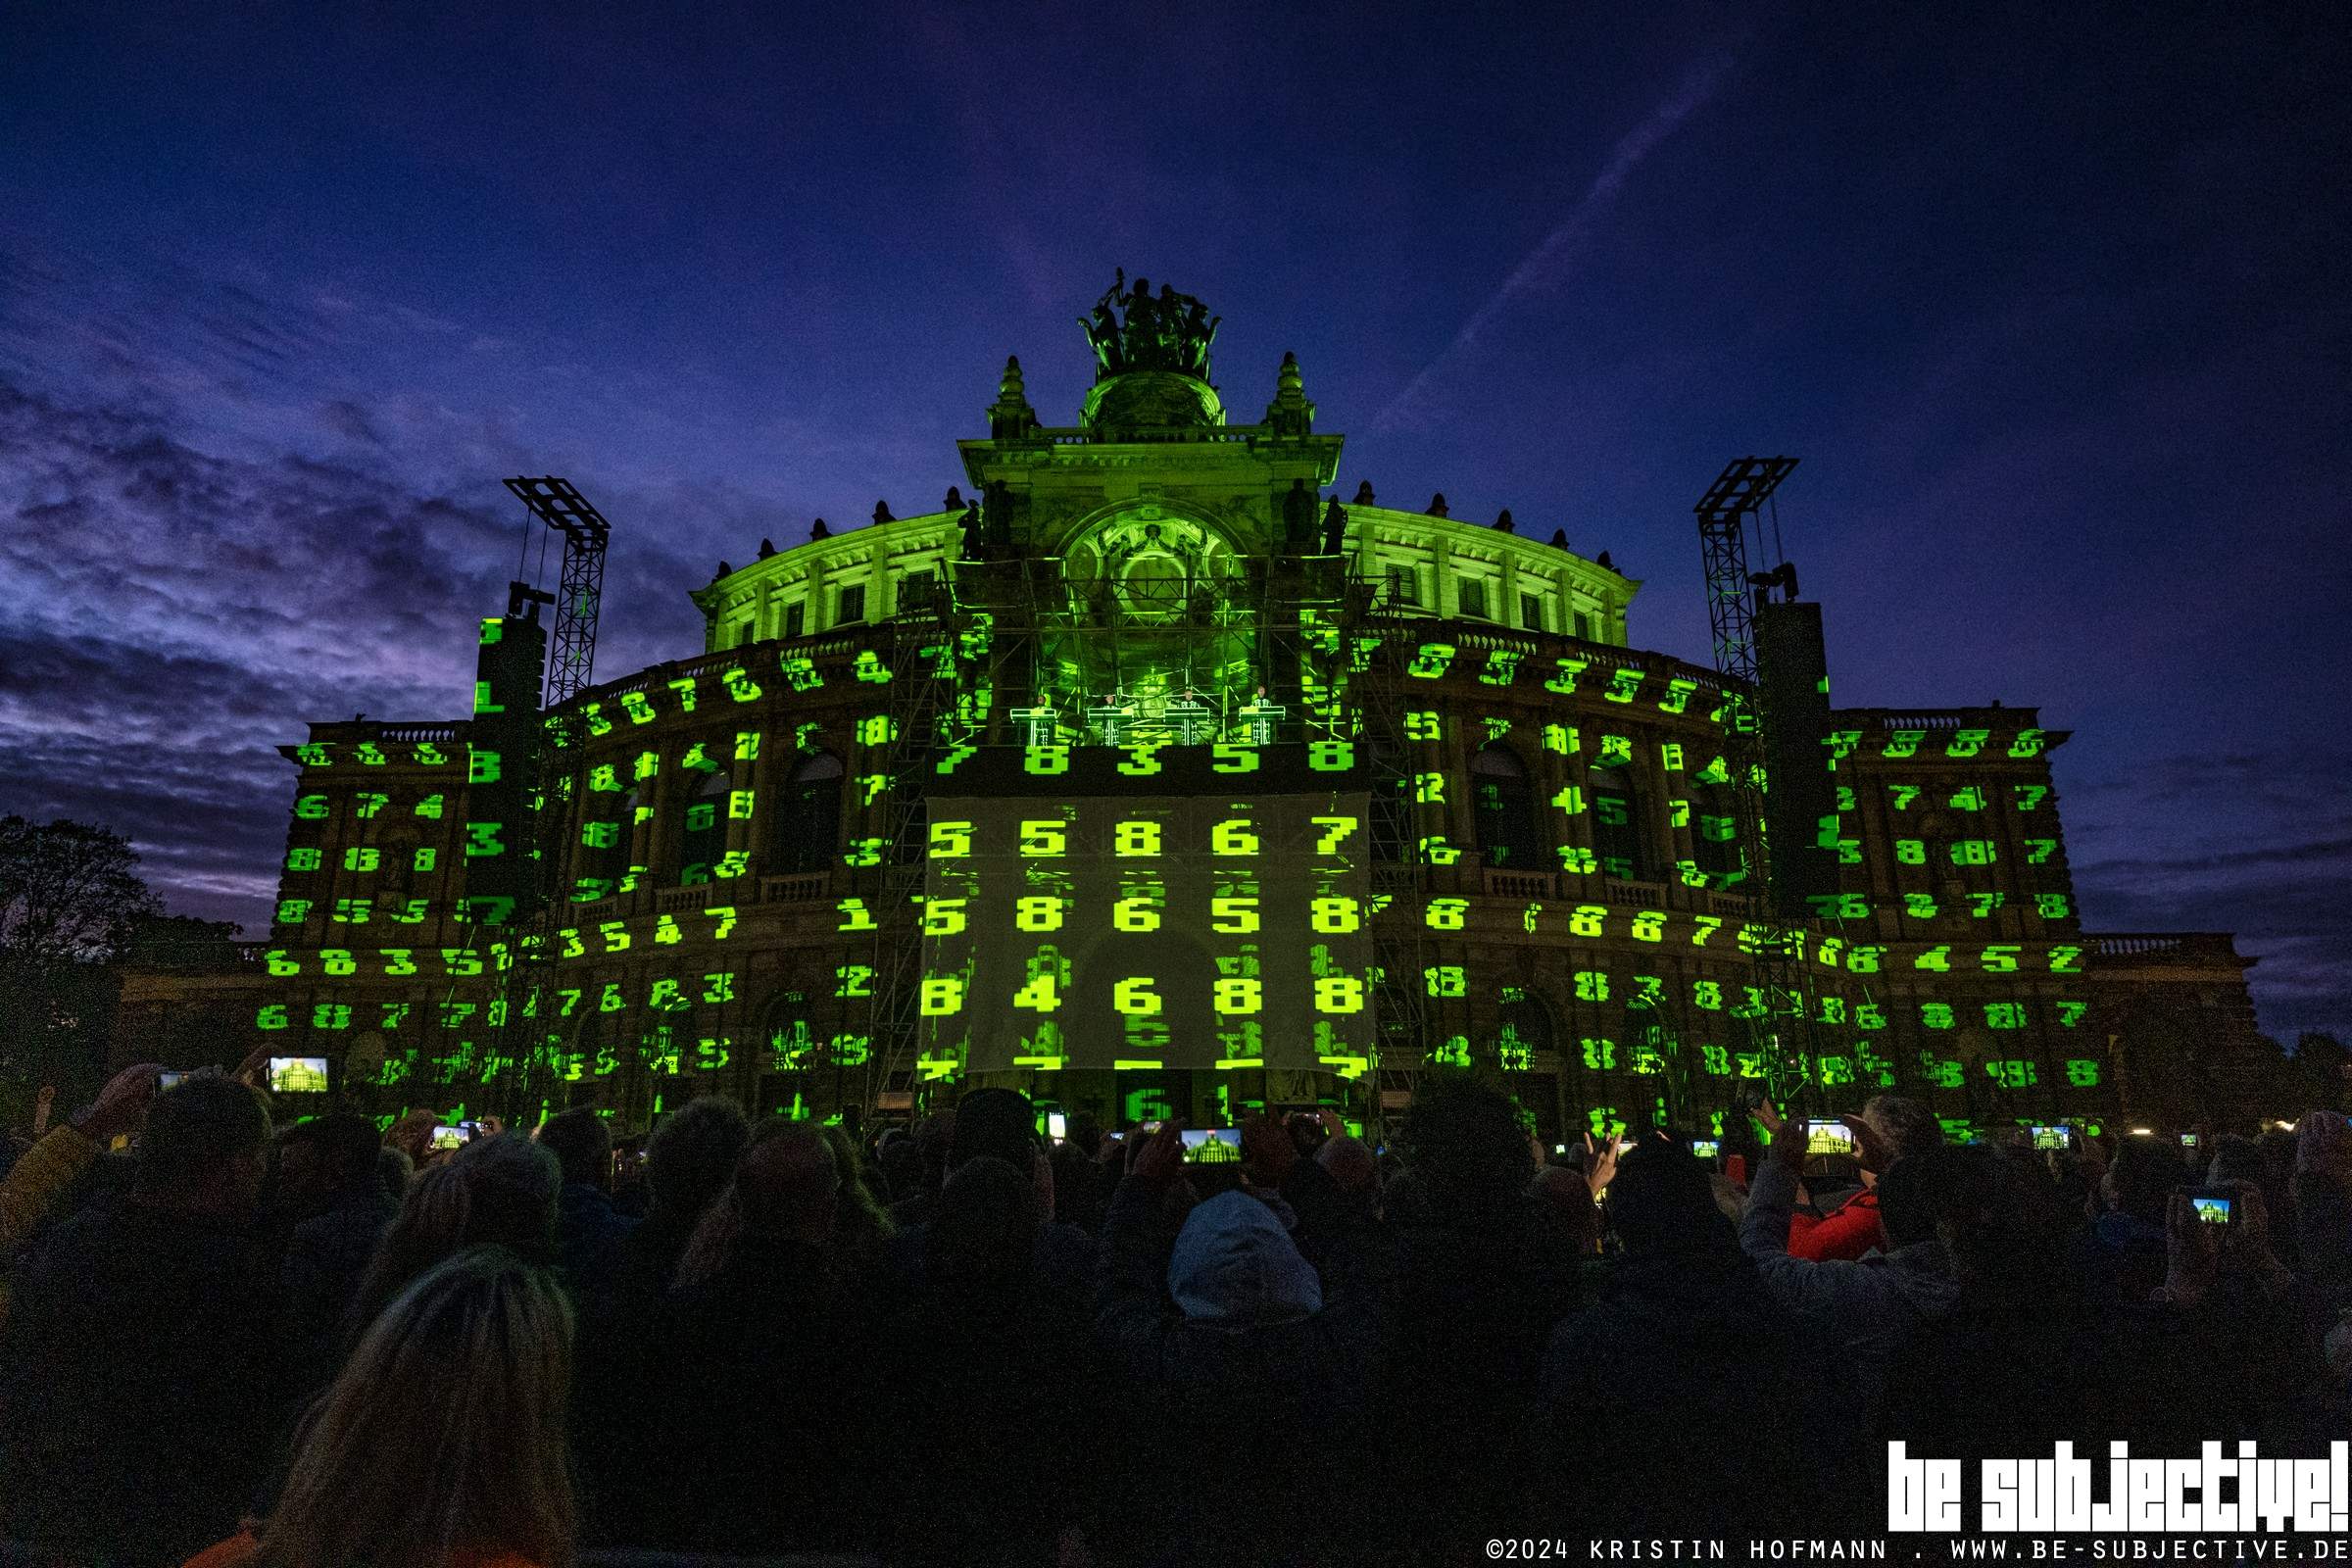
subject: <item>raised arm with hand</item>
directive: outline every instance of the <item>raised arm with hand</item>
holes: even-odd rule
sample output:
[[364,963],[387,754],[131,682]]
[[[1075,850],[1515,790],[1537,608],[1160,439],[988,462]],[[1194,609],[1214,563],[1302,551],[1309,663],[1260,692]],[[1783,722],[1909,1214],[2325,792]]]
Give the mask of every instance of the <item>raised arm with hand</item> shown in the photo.
[[104,1087],[94,1102],[46,1134],[0,1181],[0,1255],[12,1250],[38,1224],[69,1187],[117,1137],[137,1131],[153,1098],[162,1068],[153,1063],[141,1063],[119,1071]]
[[1183,1150],[1179,1128],[1171,1119],[1150,1137],[1137,1136],[1142,1146],[1107,1207],[1102,1244],[1096,1318],[1101,1340],[1130,1376],[1148,1379],[1156,1377],[1172,1326],[1165,1304],[1164,1281],[1173,1238],[1163,1233],[1162,1203],[1182,1169]]
[[1802,1118],[1782,1118],[1767,1104],[1756,1113],[1771,1137],[1754,1177],[1739,1229],[1740,1243],[1768,1288],[1789,1310],[1832,1310],[1839,1300],[1838,1275],[1859,1265],[1841,1262],[1817,1262],[1793,1256],[1788,1251],[1789,1227],[1806,1147],[1806,1127]]
[[1596,1143],[1588,1132],[1584,1137],[1587,1159],[1585,1175],[1589,1187],[1596,1200],[1612,1179],[1625,1146],[1623,1134],[1611,1135]]

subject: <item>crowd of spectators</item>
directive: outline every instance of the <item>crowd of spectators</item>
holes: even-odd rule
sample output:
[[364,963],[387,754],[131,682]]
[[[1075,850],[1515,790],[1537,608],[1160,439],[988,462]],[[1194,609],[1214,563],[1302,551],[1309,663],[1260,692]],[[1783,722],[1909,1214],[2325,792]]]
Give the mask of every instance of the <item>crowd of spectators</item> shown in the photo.
[[1809,1155],[1805,1125],[1762,1104],[1706,1156],[1671,1131],[1546,1152],[1507,1097],[1466,1074],[1430,1080],[1376,1149],[1328,1112],[1243,1124],[1239,1159],[1197,1160],[1173,1123],[1044,1137],[1032,1102],[1000,1087],[875,1139],[700,1099],[662,1118],[618,1191],[610,1124],[588,1108],[438,1149],[429,1112],[393,1124],[340,1112],[274,1127],[268,1096],[230,1075],[193,1075],[165,1093],[141,1066],[15,1156],[0,1189],[0,1540],[37,1563],[559,1568],[603,1549],[954,1564],[1482,1561],[1489,1539],[1876,1533],[1885,1525],[1885,1442],[1952,1458],[2045,1454],[2054,1441],[2185,1458],[2211,1440],[2310,1455],[2342,1430],[2352,1340],[2352,1133],[2333,1111],[2187,1153],[2168,1139],[1952,1145],[1923,1106],[1885,1095],[1848,1119],[1855,1158]]

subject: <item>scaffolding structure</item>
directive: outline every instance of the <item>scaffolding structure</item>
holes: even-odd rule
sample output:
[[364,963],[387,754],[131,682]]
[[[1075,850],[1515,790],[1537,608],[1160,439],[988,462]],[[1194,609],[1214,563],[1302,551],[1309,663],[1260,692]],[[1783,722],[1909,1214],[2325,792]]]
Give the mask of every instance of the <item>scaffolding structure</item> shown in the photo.
[[[527,1111],[535,1068],[546,1061],[550,1040],[543,1014],[548,973],[566,894],[564,878],[569,847],[577,837],[581,784],[576,776],[580,738],[571,706],[592,681],[610,523],[566,478],[547,475],[507,477],[503,482],[535,520],[564,541],[554,596],[519,579],[511,584],[508,614],[537,617],[539,605],[552,604],[556,616],[541,692],[537,754],[528,762],[538,787],[522,850],[532,866],[533,896],[500,936],[492,935],[484,956],[496,978],[490,1001],[490,1057],[508,1064],[507,1089],[497,1099],[511,1118]],[[475,924],[466,931],[468,950],[483,945],[484,927]],[[522,560],[528,562],[530,537],[527,524]]]
[[1766,820],[1765,725],[1755,635],[1755,604],[1766,583],[1790,580],[1786,563],[1770,573],[1750,574],[1747,531],[1754,526],[1762,549],[1762,509],[1799,461],[1790,457],[1750,457],[1731,461],[1696,506],[1715,667],[1723,679],[1720,718],[1738,809],[1742,856],[1767,928],[1756,957],[1765,1003],[1762,1016],[1750,1020],[1754,1042],[1765,1054],[1768,1090],[1777,1103],[1802,1089],[1810,1070],[1810,990],[1802,957],[1804,933],[1770,895],[1771,864]]
[[856,907],[842,909],[850,940],[835,977],[837,1062],[848,1041],[864,1068],[862,1103],[872,1107],[910,1058],[905,1054],[916,1035],[916,998],[922,960],[921,911],[927,795],[947,734],[944,722],[956,684],[953,597],[936,583],[926,592],[904,593],[888,627],[886,735],[883,770],[866,774],[858,787],[870,789],[879,830],[852,857],[849,881]]
[[556,616],[546,676],[544,708],[552,711],[559,710],[591,684],[607,549],[611,530],[610,523],[565,478],[552,476],[512,476],[502,482],[551,532],[562,535],[564,543],[554,603]]

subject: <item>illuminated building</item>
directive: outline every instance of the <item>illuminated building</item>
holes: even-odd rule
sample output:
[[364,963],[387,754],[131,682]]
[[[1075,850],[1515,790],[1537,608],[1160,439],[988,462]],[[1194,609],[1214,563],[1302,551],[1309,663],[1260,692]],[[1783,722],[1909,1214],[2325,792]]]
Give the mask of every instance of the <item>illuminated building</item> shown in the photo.
[[627,1127],[697,1092],[729,1093],[761,1109],[913,1111],[982,1076],[1106,1118],[1161,1110],[1202,1125],[1250,1104],[1338,1101],[1372,1113],[1434,1065],[1465,1065],[1505,1079],[1547,1137],[1619,1121],[1706,1122],[1768,1066],[1769,1035],[1805,1063],[1825,1104],[1894,1086],[1930,1098],[1954,1124],[2107,1118],[2207,1073],[2186,1106],[2229,1104],[2254,1035],[2240,959],[2227,937],[2088,935],[2076,908],[2048,758],[2068,738],[2027,708],[1831,712],[1837,892],[1817,897],[1801,936],[1802,1023],[1769,1005],[1755,956],[1771,931],[1748,863],[1717,673],[1631,646],[1626,615],[1640,584],[1566,543],[1337,490],[1342,437],[1318,431],[1298,365],[1286,357],[1261,418],[1234,424],[1207,378],[1207,323],[1196,302],[1107,295],[1091,328],[1101,371],[1076,426],[1042,425],[1010,361],[947,506],[769,553],[693,592],[708,628],[703,653],[591,687],[560,710],[573,747],[524,775],[540,635],[529,614],[489,620],[474,716],[432,724],[322,723],[285,752],[299,778],[257,1028],[290,1053],[329,1055],[340,1087],[389,1111],[409,1103],[604,1104]]

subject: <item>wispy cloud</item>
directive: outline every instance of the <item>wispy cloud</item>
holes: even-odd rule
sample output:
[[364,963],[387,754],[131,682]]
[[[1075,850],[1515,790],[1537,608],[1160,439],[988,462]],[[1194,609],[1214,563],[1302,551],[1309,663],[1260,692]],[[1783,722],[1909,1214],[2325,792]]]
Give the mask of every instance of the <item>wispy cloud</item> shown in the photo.
[[[377,302],[164,266],[149,273],[27,248],[0,248],[0,811],[99,822],[132,836],[149,878],[176,907],[254,925],[266,920],[292,775],[274,748],[304,737],[306,721],[366,711],[384,718],[442,718],[465,710],[469,618],[503,602],[522,523],[496,477],[564,461],[515,435],[516,414],[493,400],[466,407],[369,377],[387,339],[458,334],[458,325]],[[694,620],[680,590],[707,575],[721,526],[770,531],[756,499],[632,474],[597,488],[603,506],[633,523],[609,575],[608,670],[647,663],[692,646]]]
[[1430,385],[1446,368],[1471,349],[1510,304],[1533,290],[1557,283],[1640,164],[1663,141],[1711,99],[1735,62],[1729,53],[1717,53],[1700,61],[1687,72],[1678,86],[1648,117],[1616,143],[1602,169],[1571,210],[1519,264],[1484,304],[1465,321],[1446,348],[1423,368],[1373,418],[1375,430],[1392,430],[1411,420]]

